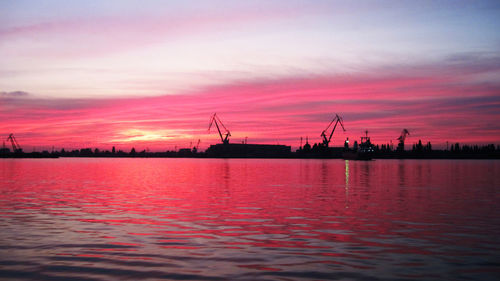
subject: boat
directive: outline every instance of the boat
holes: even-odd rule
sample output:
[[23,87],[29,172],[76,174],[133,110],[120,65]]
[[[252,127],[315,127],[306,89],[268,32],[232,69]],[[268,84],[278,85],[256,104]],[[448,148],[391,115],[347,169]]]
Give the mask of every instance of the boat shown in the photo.
[[354,147],[354,149],[352,150],[345,150],[342,155],[342,158],[346,160],[372,160],[374,151],[374,147],[370,140],[370,137],[368,137],[368,131],[365,131],[365,136],[361,137],[361,141],[359,145],[359,147]]

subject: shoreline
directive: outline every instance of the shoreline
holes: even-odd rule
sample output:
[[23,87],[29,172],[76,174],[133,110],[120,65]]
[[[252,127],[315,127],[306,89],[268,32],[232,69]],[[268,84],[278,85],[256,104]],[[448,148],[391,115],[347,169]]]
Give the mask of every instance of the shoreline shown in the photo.
[[[0,159],[48,159],[71,158],[153,158],[184,158],[207,159],[294,159],[292,160],[301,159],[339,159],[357,161],[371,161],[369,160],[361,160],[345,159],[342,157],[333,157],[311,156],[295,155],[275,157],[269,156],[222,156],[194,155],[179,155],[175,156],[171,155],[157,155],[153,154],[149,155],[70,155],[30,155],[29,153],[25,155],[0,155]],[[473,159],[482,160],[500,160],[500,154],[495,153],[495,154],[479,154],[435,155],[374,155],[372,160],[475,160]]]

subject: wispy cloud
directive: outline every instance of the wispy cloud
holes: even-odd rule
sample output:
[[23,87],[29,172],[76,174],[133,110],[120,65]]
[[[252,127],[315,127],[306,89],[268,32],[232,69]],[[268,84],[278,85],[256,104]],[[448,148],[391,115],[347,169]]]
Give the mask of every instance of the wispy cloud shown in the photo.
[[344,116],[347,133],[335,132],[334,144],[340,145],[344,138],[356,139],[367,129],[376,143],[386,143],[396,138],[402,128],[408,128],[412,132],[410,142],[419,138],[436,144],[457,141],[464,142],[497,143],[500,139],[500,82],[486,78],[499,71],[500,67],[490,63],[496,59],[473,56],[461,59],[450,64],[443,62],[432,65],[399,66],[390,69],[346,75],[297,76],[277,79],[255,79],[208,87],[167,96],[127,99],[42,99],[23,94],[1,93],[0,98],[0,133],[14,132],[19,135],[18,139],[28,145],[86,146],[141,146],[159,150],[184,146],[200,138],[205,147],[209,144],[217,142],[217,135],[207,133],[208,119],[213,112],[218,112],[233,135],[232,140],[238,142],[247,137],[251,143],[283,143],[297,146],[301,137],[309,136],[310,141],[319,141],[319,135],[336,112]]
[[28,96],[28,93],[23,91],[14,91],[10,92],[0,92],[0,97],[5,98],[11,97],[13,98],[24,97]]
[[[275,22],[284,19],[290,19],[322,12],[321,6],[307,5],[277,5],[269,4],[265,9],[258,5],[248,5],[241,7],[237,5],[222,6],[218,8],[192,9],[183,9],[173,6],[171,10],[160,9],[146,13],[134,12],[118,14],[112,13],[93,16],[66,18],[59,18],[26,23],[12,24],[6,27],[0,27],[0,40],[5,47],[15,43],[18,49],[9,48],[4,50],[6,54],[10,53],[58,58],[71,58],[107,55],[149,46],[160,43],[174,42],[180,38],[188,38],[194,35],[198,36],[215,35],[225,32],[234,32],[239,33],[245,30],[252,30],[263,22]],[[18,40],[25,42],[31,42],[31,44],[19,45]]]

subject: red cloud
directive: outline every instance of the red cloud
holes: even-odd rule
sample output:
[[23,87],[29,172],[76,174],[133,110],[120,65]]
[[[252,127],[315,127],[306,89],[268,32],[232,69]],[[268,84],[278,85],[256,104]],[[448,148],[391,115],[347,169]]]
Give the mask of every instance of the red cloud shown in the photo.
[[77,148],[82,146],[106,149],[114,145],[125,150],[133,146],[139,149],[163,150],[184,147],[201,139],[203,148],[218,141],[216,135],[207,133],[209,116],[216,111],[231,131],[233,142],[239,142],[248,137],[248,143],[278,143],[298,146],[301,137],[309,137],[310,142],[319,142],[319,136],[336,112],[343,115],[347,132],[335,132],[333,145],[341,145],[345,138],[358,139],[365,129],[369,131],[374,142],[380,144],[395,140],[404,127],[411,131],[410,142],[420,139],[443,145],[446,141],[469,143],[497,143],[500,139],[500,85],[495,82],[477,82],[477,76],[492,69],[475,67],[475,71],[463,71],[461,67],[447,65],[436,67],[423,67],[416,73],[402,68],[395,72],[341,76],[293,77],[285,79],[244,81],[213,87],[209,87],[188,93],[156,97],[127,99],[39,99],[31,97],[0,96],[0,134],[14,133],[22,144],[28,147],[32,146]]

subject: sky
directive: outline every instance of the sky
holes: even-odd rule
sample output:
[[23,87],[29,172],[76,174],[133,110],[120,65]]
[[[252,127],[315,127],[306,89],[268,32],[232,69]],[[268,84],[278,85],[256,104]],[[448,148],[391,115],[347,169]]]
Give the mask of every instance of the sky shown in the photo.
[[332,142],[334,146],[342,146],[345,139],[359,140],[366,129],[375,144],[395,143],[403,128],[410,130],[406,149],[420,139],[442,148],[448,143],[479,144],[500,143],[500,1],[216,1],[117,1],[0,1],[0,135],[2,139],[13,133],[25,151],[49,149],[92,147],[160,151],[193,146],[200,140],[200,150],[220,141],[215,131],[207,131],[211,115],[216,112],[231,133],[230,142],[285,144],[297,148],[302,137],[312,143],[321,141],[320,135],[336,114],[343,116],[346,132],[336,129]]

